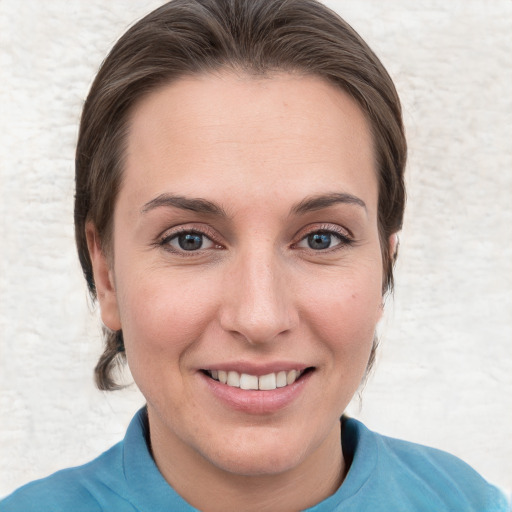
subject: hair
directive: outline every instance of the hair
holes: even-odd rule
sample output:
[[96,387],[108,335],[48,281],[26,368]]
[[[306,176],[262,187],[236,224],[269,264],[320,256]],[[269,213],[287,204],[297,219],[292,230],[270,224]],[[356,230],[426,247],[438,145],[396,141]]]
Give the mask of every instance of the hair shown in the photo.
[[[257,76],[270,76],[276,72],[295,72],[321,77],[348,93],[357,103],[365,115],[372,134],[378,178],[378,225],[383,264],[383,295],[393,288],[393,266],[396,256],[389,253],[389,237],[402,227],[405,202],[404,170],[407,152],[399,98],[392,80],[378,58],[358,34],[334,12],[315,0],[173,0],[155,10],[132,26],[116,43],[103,63],[92,85],[83,108],[76,153],[75,234],[79,258],[91,296],[96,299],[96,291],[85,231],[86,222],[91,222],[96,228],[103,252],[110,255],[114,207],[122,179],[126,137],[130,114],[135,104],[160,86],[186,76],[229,69]],[[114,332],[104,328],[105,348],[95,369],[96,384],[101,390],[118,389],[113,373],[119,363],[124,362],[124,345],[121,331]],[[367,374],[375,358],[376,340],[368,362]]]

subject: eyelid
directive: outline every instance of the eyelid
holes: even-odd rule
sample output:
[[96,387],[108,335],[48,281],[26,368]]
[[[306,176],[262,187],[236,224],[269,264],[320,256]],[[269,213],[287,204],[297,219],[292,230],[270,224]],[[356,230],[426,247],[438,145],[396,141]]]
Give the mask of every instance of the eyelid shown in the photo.
[[[188,256],[201,253],[212,249],[200,249],[196,251],[180,251],[170,248],[168,241],[184,233],[197,233],[207,238],[215,245],[214,249],[225,249],[225,245],[219,241],[218,233],[207,224],[203,224],[199,227],[195,224],[182,224],[167,229],[157,237],[156,245],[164,248],[170,252]],[[315,224],[311,224],[299,230],[294,237],[295,241],[290,245],[297,248],[297,244],[313,233],[320,231],[333,234],[339,237],[341,242],[332,248],[324,250],[325,252],[346,246],[355,242],[354,236],[348,229],[336,224],[324,223],[319,223]]]
[[[294,238],[296,240],[292,245],[292,247],[297,247],[299,243],[301,242],[310,235],[317,232],[323,232],[333,234],[340,238],[340,243],[333,247],[322,251],[314,251],[317,252],[322,252],[326,253],[330,251],[339,249],[345,247],[354,243],[355,241],[353,234],[347,229],[335,224],[329,224],[324,223],[320,224],[312,224],[307,226],[299,231]],[[306,248],[298,247],[300,249],[309,250]]]
[[195,251],[176,250],[170,246],[169,241],[181,234],[188,233],[195,233],[203,236],[212,242],[216,249],[222,249],[225,247],[218,240],[218,234],[209,225],[202,225],[199,227],[195,224],[182,224],[168,229],[158,236],[156,245],[163,247],[167,251],[178,254],[187,256],[191,256],[202,253],[205,251],[211,250],[211,248],[202,249],[202,248]]
[[354,240],[354,237],[351,231],[341,226],[336,224],[324,223],[314,223],[302,228],[298,231],[294,237],[295,240],[300,241],[310,234],[320,231],[328,232],[336,234],[340,236],[344,239],[349,239]]

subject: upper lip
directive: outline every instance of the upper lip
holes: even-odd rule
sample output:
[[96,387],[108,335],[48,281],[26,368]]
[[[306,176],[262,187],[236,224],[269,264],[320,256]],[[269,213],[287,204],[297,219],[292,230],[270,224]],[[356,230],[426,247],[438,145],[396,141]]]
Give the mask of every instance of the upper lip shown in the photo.
[[282,371],[288,371],[293,370],[302,371],[313,366],[299,362],[283,361],[272,362],[261,364],[257,364],[252,362],[240,361],[235,362],[225,362],[208,365],[200,368],[202,370],[210,370],[235,371],[241,374],[243,373],[257,376],[261,376]]

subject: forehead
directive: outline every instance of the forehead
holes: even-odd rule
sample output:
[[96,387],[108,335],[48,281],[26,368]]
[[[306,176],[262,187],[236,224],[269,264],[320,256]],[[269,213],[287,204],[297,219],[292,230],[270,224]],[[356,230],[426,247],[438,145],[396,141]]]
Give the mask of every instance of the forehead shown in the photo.
[[283,73],[263,78],[227,73],[208,74],[182,78],[151,93],[134,108],[129,123],[124,185],[136,195],[153,195],[164,192],[190,194],[203,197],[221,190],[239,194],[241,187],[255,195],[267,193],[270,187],[276,194],[286,195],[289,188],[286,184],[293,183],[293,192],[300,196],[329,192],[333,187],[345,192],[375,196],[376,203],[377,185],[372,140],[365,116],[355,101],[342,90],[318,77]]

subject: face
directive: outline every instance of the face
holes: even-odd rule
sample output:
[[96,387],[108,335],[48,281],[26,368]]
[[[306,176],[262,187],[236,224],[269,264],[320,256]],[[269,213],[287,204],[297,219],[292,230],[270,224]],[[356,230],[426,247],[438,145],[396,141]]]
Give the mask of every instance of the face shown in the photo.
[[355,392],[364,373],[381,310],[382,264],[377,222],[378,189],[371,136],[363,114],[347,94],[318,78],[283,74],[261,79],[227,73],[182,79],[153,92],[136,107],[131,118],[123,180],[115,208],[112,258],[105,259],[95,243],[92,227],[88,232],[103,320],[111,329],[122,329],[130,370],[147,401],[155,459],[168,449],[184,464],[200,464],[236,474],[265,475],[290,471],[339,446],[339,418]]

